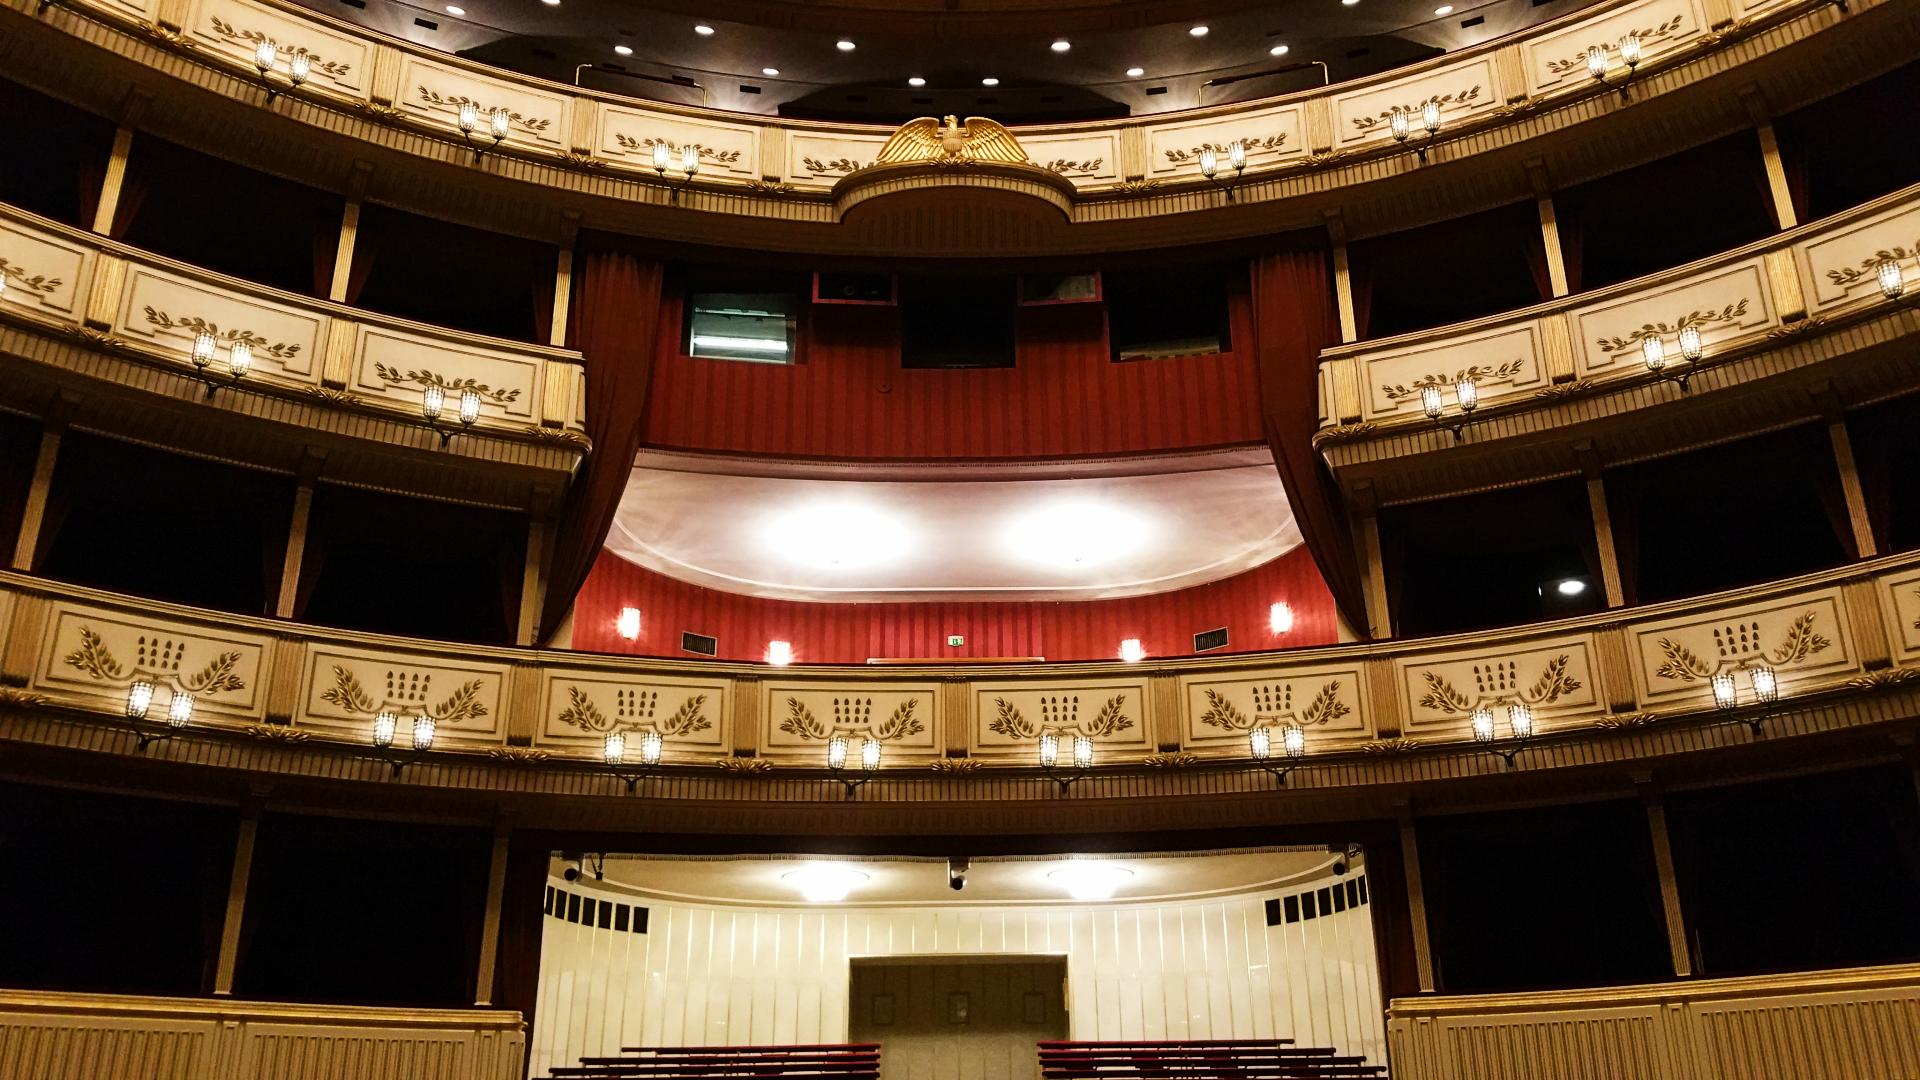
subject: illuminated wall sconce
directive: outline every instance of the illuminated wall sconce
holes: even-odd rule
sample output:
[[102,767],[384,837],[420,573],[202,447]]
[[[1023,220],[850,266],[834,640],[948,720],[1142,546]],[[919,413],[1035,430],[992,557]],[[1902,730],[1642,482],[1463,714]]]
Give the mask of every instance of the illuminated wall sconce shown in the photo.
[[480,394],[473,388],[463,388],[460,392],[457,416],[459,427],[444,426],[442,420],[446,396],[445,389],[437,385],[429,385],[423,389],[422,404],[422,414],[428,427],[439,435],[441,448],[446,448],[454,435],[468,432],[479,417],[481,402]]
[[1492,705],[1477,706],[1469,716],[1473,738],[1480,748],[1503,759],[1510,768],[1514,766],[1517,755],[1534,734],[1534,718],[1530,705],[1523,702],[1513,702],[1505,705],[1508,733],[1504,739],[1496,732],[1495,711]]
[[205,399],[211,399],[219,388],[236,386],[251,370],[252,346],[249,341],[237,339],[228,343],[227,375],[223,380],[212,374],[212,366],[220,343],[212,333],[202,332],[196,335],[191,347],[190,358],[194,368],[194,378],[206,386]]
[[[1773,668],[1760,664],[1715,673],[1709,680],[1715,708],[1746,723],[1757,737],[1763,724],[1773,713],[1779,701],[1778,675]],[[1747,675],[1748,693],[1744,702],[1738,686],[1737,676],[1742,670]]]
[[[1618,88],[1622,102],[1631,101],[1629,89],[1642,56],[1640,39],[1637,34],[1628,33],[1617,42],[1617,50],[1622,63],[1627,67],[1627,75]],[[1608,47],[1603,45],[1593,45],[1588,47],[1586,54],[1587,69],[1590,76],[1601,85],[1606,85],[1610,64]]]
[[1269,611],[1269,622],[1270,632],[1274,634],[1283,634],[1288,633],[1293,629],[1295,622],[1295,616],[1293,611],[1286,601],[1271,603]]
[[1038,758],[1040,766],[1064,793],[1091,769],[1094,759],[1093,739],[1088,735],[1077,733],[1072,735],[1070,764],[1063,768],[1058,760],[1060,734],[1050,731],[1041,733],[1038,742]]
[[840,733],[833,733],[827,742],[827,763],[830,770],[839,775],[840,781],[844,785],[847,798],[851,799],[860,787],[869,782],[880,769],[882,758],[882,744],[880,740],[870,735],[863,737],[860,746],[860,769],[857,780],[846,778],[850,745],[849,737]]
[[1900,302],[1907,291],[1903,269],[1899,262],[1893,259],[1883,259],[1875,265],[1876,281],[1884,298],[1891,302]]
[[383,710],[375,716],[370,741],[377,757],[390,765],[393,777],[398,778],[406,767],[421,759],[432,749],[436,734],[436,723],[429,714],[422,712],[413,719],[410,740],[411,752],[395,750],[398,716],[390,710]]
[[662,758],[663,738],[656,730],[638,731],[640,755],[637,765],[629,765],[627,761],[628,740],[627,733],[622,731],[610,731],[604,736],[602,759],[609,772],[625,783],[629,794],[636,790],[638,781],[651,774]]
[[478,165],[487,153],[497,148],[509,133],[510,115],[508,111],[499,107],[488,109],[486,116],[486,134],[492,138],[491,145],[484,146],[476,142],[474,136],[480,129],[481,114],[478,105],[469,101],[459,105],[458,127],[467,145],[474,150],[474,164]]
[[151,679],[137,678],[129,686],[124,712],[125,727],[137,736],[136,750],[143,753],[151,743],[172,739],[190,725],[195,707],[194,694],[175,689],[171,694],[164,719],[156,720],[149,719],[158,687]]
[[[1438,102],[1430,101],[1423,104],[1420,111],[1421,126],[1426,136],[1425,140],[1415,147],[1420,163],[1426,163],[1428,150],[1437,135],[1442,123],[1441,110]],[[1395,143],[1405,144],[1410,139],[1412,123],[1410,114],[1404,108],[1395,106],[1390,113],[1390,130]]]
[[[1280,726],[1280,763],[1274,762],[1273,728],[1265,725],[1253,727],[1248,733],[1249,754],[1254,762],[1284,786],[1288,775],[1303,761],[1306,748],[1304,728],[1297,723],[1288,722]],[[1266,718],[1256,717],[1256,721]]]
[[[271,74],[278,61],[278,50],[276,45],[269,41],[262,41],[255,47],[254,62],[266,91],[266,103],[270,105],[282,91],[272,83]],[[309,77],[311,70],[311,59],[305,52],[295,52],[289,58],[288,91],[301,86]]]
[[791,643],[783,640],[770,640],[765,651],[765,661],[768,665],[783,667],[791,664],[794,656],[793,648]]
[[1455,398],[1459,411],[1457,420],[1448,420],[1443,388],[1437,382],[1421,387],[1421,401],[1423,413],[1438,426],[1451,432],[1456,442],[1463,441],[1465,429],[1469,426],[1478,403],[1477,383],[1470,379],[1462,379],[1454,384]]
[[1676,337],[1681,360],[1687,366],[1680,368],[1669,354],[1663,338],[1656,334],[1649,334],[1640,341],[1643,363],[1648,373],[1661,380],[1676,383],[1683,392],[1688,391],[1690,376],[1698,370],[1704,354],[1704,347],[1700,330],[1697,326],[1689,325],[1681,328]]
[[[682,191],[691,186],[700,168],[699,148],[690,145],[682,148],[680,159],[680,171],[683,175],[681,182],[670,187],[670,201],[678,203]],[[657,174],[665,181],[670,165],[670,149],[665,142],[654,142],[652,154],[652,162]]]
[[642,613],[637,607],[627,606],[620,609],[615,621],[615,630],[618,636],[629,642],[636,641],[640,635],[642,626]]
[[1241,179],[1246,167],[1246,153],[1244,143],[1237,140],[1227,146],[1227,165],[1232,171],[1231,179],[1221,179],[1220,174],[1220,163],[1217,151],[1210,147],[1201,151],[1198,164],[1202,176],[1212,183],[1223,188],[1228,202],[1235,201],[1235,188]]
[[1129,663],[1137,663],[1143,661],[1146,655],[1142,642],[1136,638],[1130,638],[1122,640],[1119,649],[1119,656],[1122,661]]

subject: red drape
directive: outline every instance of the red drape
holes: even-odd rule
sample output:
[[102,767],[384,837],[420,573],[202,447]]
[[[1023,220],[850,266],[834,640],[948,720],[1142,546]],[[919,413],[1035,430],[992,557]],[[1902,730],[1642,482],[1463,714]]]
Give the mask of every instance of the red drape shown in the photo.
[[1321,350],[1339,341],[1327,246],[1320,233],[1287,236],[1251,262],[1254,349],[1266,435],[1291,506],[1308,548],[1350,629],[1364,637],[1368,630],[1360,573],[1348,521],[1336,487],[1312,442],[1318,421],[1318,361]]
[[586,369],[587,433],[594,447],[571,489],[554,541],[540,635],[543,640],[558,627],[599,554],[643,438],[661,308],[662,268],[660,261],[644,256],[614,238],[583,237],[573,295],[570,343],[584,354]]

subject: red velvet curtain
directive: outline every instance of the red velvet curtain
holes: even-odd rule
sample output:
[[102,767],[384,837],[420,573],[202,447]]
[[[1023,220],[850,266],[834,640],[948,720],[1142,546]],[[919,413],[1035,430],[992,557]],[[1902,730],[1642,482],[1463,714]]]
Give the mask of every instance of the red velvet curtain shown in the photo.
[[1318,359],[1322,349],[1339,342],[1327,246],[1322,234],[1315,232],[1285,235],[1251,263],[1253,341],[1266,436],[1303,538],[1349,627],[1364,638],[1368,631],[1360,572],[1346,514],[1335,484],[1311,442],[1318,423]]
[[613,237],[583,236],[574,286],[570,343],[584,354],[587,390],[587,433],[594,447],[573,485],[555,535],[540,636],[544,641],[563,620],[602,547],[643,438],[659,326],[663,270],[661,263]]

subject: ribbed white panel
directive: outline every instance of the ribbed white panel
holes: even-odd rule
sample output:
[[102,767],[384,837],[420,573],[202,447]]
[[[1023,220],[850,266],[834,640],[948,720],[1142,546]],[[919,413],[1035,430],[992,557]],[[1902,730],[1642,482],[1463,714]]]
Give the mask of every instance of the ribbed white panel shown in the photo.
[[96,1077],[117,1080],[191,1080],[206,1075],[213,1054],[211,1025],[153,1020],[138,1026],[84,1017],[58,1016],[0,1016],[0,1076],[12,1080],[89,1080]]
[[1656,1009],[1650,1007],[1627,1010],[1594,1009],[1575,1014],[1544,1013],[1502,1016],[1496,1024],[1464,1020],[1445,1021],[1442,1037],[1449,1050],[1451,1076],[1476,1080],[1540,1080],[1543,1076],[1564,1080],[1667,1080],[1669,1073],[1662,1066],[1660,1018]]
[[357,1080],[459,1080],[478,1075],[500,1075],[481,1068],[472,1035],[430,1034],[403,1030],[387,1031],[348,1028],[250,1024],[239,1052],[239,1064],[232,1074],[237,1080],[330,1080],[346,1076]]
[[[847,1039],[850,956],[1043,954],[1067,957],[1070,1027],[1075,1039],[1171,1039],[1288,1037],[1385,1062],[1383,1006],[1368,907],[1267,928],[1263,894],[1152,905],[1106,904],[1070,907],[935,907],[763,908],[651,901],[648,934],[594,929],[552,917],[546,919],[531,1075],[630,1045],[701,1045],[835,1042]],[[555,887],[593,896],[578,885],[554,880]]]
[[1870,1080],[1920,1077],[1920,999],[1913,990],[1811,995],[1786,1001],[1705,1003],[1693,1007],[1697,1047],[1704,1075],[1793,1077],[1797,1080]]

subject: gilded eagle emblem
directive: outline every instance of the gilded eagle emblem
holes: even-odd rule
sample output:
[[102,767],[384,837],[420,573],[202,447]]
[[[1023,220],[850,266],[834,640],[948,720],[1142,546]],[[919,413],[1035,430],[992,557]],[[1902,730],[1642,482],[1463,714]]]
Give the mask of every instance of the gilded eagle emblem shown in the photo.
[[883,146],[876,160],[876,164],[927,162],[956,165],[986,162],[1010,164],[1029,164],[1028,159],[1011,132],[1000,123],[983,117],[967,117],[963,123],[951,114],[942,119],[922,117],[902,125]]

